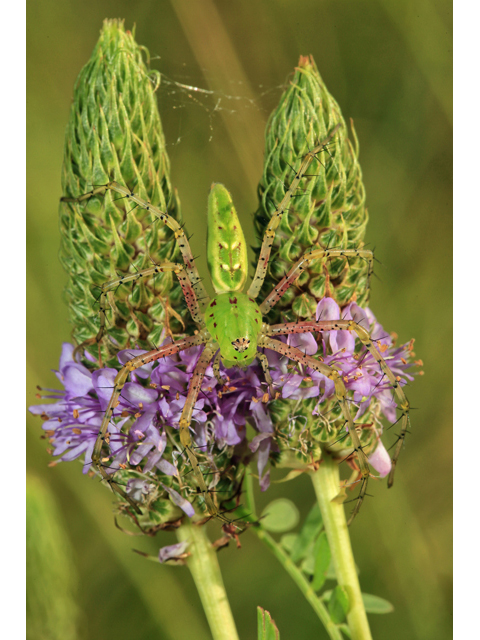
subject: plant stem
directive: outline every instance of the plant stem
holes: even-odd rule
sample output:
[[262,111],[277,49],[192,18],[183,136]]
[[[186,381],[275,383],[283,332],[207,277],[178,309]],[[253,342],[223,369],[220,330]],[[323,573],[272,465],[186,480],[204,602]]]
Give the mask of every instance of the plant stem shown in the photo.
[[187,521],[177,531],[177,537],[181,542],[186,540],[190,543],[188,549],[191,554],[187,561],[187,565],[192,575],[202,603],[212,634],[213,640],[238,640],[239,638],[225,590],[216,553],[212,547],[206,533],[205,526],[196,526]]
[[[327,609],[323,603],[319,598],[302,572],[295,564],[284,550],[266,530],[259,524],[252,527],[252,529],[259,538],[267,547],[279,561],[298,587],[317,615],[323,624],[331,640],[342,640],[343,637],[338,627],[332,621]],[[253,493],[253,486],[251,474],[247,470],[246,485],[246,500],[248,509],[252,514],[255,513],[255,507]]]
[[368,621],[364,607],[353,555],[343,504],[333,500],[339,493],[340,478],[338,466],[326,452],[322,458],[318,471],[314,472],[311,476],[318,502],[323,518],[326,533],[331,551],[338,583],[346,589],[349,597],[350,607],[347,618],[352,640],[371,640],[371,634]]

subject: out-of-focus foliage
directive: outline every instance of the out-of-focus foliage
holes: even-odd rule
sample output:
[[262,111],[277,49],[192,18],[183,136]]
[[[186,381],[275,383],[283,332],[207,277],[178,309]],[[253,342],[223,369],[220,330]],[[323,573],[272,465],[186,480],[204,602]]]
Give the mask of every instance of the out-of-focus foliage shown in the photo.
[[78,608],[76,604],[77,572],[71,543],[64,530],[63,519],[49,487],[35,476],[29,474],[27,481],[26,509],[28,518],[26,535],[27,587],[26,597],[27,603],[27,640],[77,640]]
[[[57,257],[60,243],[57,218],[64,136],[75,79],[90,55],[105,17],[124,17],[127,29],[136,24],[136,40],[149,48],[153,67],[165,74],[157,93],[174,183],[182,199],[182,211],[201,273],[206,274],[205,216],[210,183],[222,182],[231,192],[249,242],[254,243],[252,214],[257,206],[256,186],[262,174],[265,123],[300,55],[313,55],[319,71],[347,121],[352,116],[360,143],[360,159],[370,220],[365,239],[379,260],[369,302],[383,327],[397,331],[400,342],[416,337],[415,352],[425,363],[425,376],[407,391],[413,407],[412,429],[399,462],[394,489],[372,481],[368,499],[351,530],[363,591],[385,598],[395,606],[393,614],[371,617],[374,638],[444,640],[451,637],[451,367],[451,94],[450,3],[407,0],[338,2],[260,3],[249,0],[239,3],[168,1],[58,3],[46,1],[29,5],[28,42],[28,254],[29,320],[28,364],[30,404],[34,404],[35,385],[56,387],[56,378],[46,373],[57,364],[61,341],[70,339],[67,311],[61,295],[67,279]],[[130,552],[135,546],[154,555],[160,546],[174,542],[174,536],[137,541],[114,528],[109,493],[81,474],[81,465],[60,465],[50,470],[38,422],[29,416],[29,464],[40,478],[48,475],[77,555],[80,585],[77,598],[84,638],[210,638],[201,607],[186,569],[157,566]],[[241,551],[231,546],[221,552],[220,563],[241,637],[256,637],[256,605],[268,609],[285,638],[293,637],[300,624],[305,638],[318,637],[318,620],[286,574],[253,536],[243,535]],[[259,512],[274,498],[288,497],[299,507],[303,522],[314,500],[307,477],[273,486],[257,500]],[[218,524],[211,524],[212,537],[218,537]]]

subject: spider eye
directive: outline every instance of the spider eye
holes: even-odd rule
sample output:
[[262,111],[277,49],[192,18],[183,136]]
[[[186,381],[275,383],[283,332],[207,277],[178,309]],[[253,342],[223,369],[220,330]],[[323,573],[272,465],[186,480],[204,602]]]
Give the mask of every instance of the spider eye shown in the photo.
[[247,350],[250,344],[250,340],[249,339],[244,337],[245,338],[238,338],[231,343],[235,350],[239,352],[243,352],[243,351]]

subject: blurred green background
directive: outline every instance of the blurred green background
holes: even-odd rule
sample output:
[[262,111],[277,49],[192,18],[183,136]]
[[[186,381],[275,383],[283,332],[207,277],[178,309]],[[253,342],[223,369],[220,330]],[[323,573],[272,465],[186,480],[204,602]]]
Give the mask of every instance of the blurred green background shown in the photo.
[[[124,17],[127,29],[136,24],[136,40],[150,49],[153,64],[166,78],[158,94],[172,168],[173,182],[179,190],[183,213],[202,272],[206,271],[204,218],[209,185],[217,180],[230,188],[245,229],[251,229],[251,215],[256,207],[256,185],[261,174],[264,124],[300,54],[312,54],[326,83],[347,118],[353,117],[359,140],[370,217],[367,238],[380,262],[372,288],[371,307],[387,331],[396,331],[401,342],[416,338],[415,353],[425,361],[425,373],[407,391],[413,407],[412,431],[400,460],[393,490],[372,481],[369,498],[350,530],[363,591],[385,597],[396,605],[394,614],[370,617],[374,638],[440,640],[451,638],[451,311],[451,3],[420,0],[286,1],[141,0],[137,2],[98,0],[29,2],[28,7],[28,242],[28,404],[35,404],[35,385],[56,387],[58,382],[50,370],[58,365],[61,344],[70,334],[62,293],[66,279],[57,257],[59,242],[57,215],[64,136],[75,78],[90,56],[104,18]],[[28,466],[57,505],[76,569],[77,638],[93,640],[114,638],[209,639],[208,628],[188,570],[150,563],[131,552],[134,547],[152,553],[174,538],[134,539],[114,528],[111,494],[83,475],[78,462],[47,468],[50,459],[40,438],[40,421],[28,416]],[[241,551],[232,546],[220,552],[222,570],[241,638],[255,638],[257,604],[271,611],[284,638],[327,638],[307,603],[281,568],[251,533],[243,535]],[[315,499],[307,477],[272,488],[258,499],[261,505],[280,495],[289,496],[305,514]],[[179,84],[206,89],[206,93],[183,88]],[[218,533],[218,525],[212,524],[212,537]]]

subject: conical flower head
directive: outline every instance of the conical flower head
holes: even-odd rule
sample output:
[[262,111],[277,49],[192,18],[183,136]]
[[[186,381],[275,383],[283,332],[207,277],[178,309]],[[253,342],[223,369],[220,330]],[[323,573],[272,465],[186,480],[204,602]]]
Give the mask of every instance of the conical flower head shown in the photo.
[[[255,224],[258,238],[262,238],[267,224],[291,183],[303,157],[323,140],[339,125],[338,129],[325,148],[312,163],[294,196],[277,231],[267,276],[260,297],[267,295],[295,261],[311,248],[327,248],[358,249],[362,247],[368,215],[365,206],[365,194],[358,158],[358,145],[352,125],[355,147],[349,142],[347,129],[337,102],[329,93],[311,57],[301,57],[297,68],[275,111],[271,115],[267,124],[264,171],[259,187],[260,206],[255,216]],[[336,258],[323,264],[317,259],[297,281],[300,290],[291,288],[271,312],[267,319],[274,321],[281,316],[290,320],[313,317],[318,301],[329,295],[342,307],[353,301],[363,306],[368,300],[367,281],[368,265],[363,258],[352,259]]]
[[[267,296],[295,262],[312,249],[358,250],[360,255],[313,261],[267,315],[267,322],[292,321],[304,318],[310,320],[354,320],[368,331],[380,352],[388,355],[388,364],[402,385],[411,377],[406,371],[412,354],[410,343],[397,348],[390,336],[384,332],[368,308],[369,263],[362,252],[368,215],[365,206],[365,192],[358,157],[358,142],[352,125],[353,145],[348,138],[348,131],[338,104],[328,91],[311,57],[302,57],[267,124],[264,171],[259,187],[259,208],[255,216],[256,235],[261,241],[270,220],[293,182],[305,156],[325,140],[325,145],[316,155],[294,193],[277,229],[266,277],[259,299]],[[268,404],[269,414],[278,437],[270,455],[272,461],[289,466],[308,465],[326,450],[340,460],[348,458],[354,444],[345,426],[345,418],[331,379],[281,358],[269,356],[269,363],[283,372],[272,376],[282,395]],[[394,422],[396,404],[389,381],[363,343],[350,331],[325,331],[320,334],[289,335],[287,342],[308,355],[314,355],[341,373],[347,392],[349,405],[364,454],[379,457],[371,462],[384,476],[391,465],[379,438],[382,432],[381,415]]]
[[[142,56],[146,50],[135,42],[133,34],[125,30],[122,22],[106,20],[91,58],[80,73],[76,83],[66,136],[62,183],[64,197],[75,198],[112,180],[128,187],[176,219],[180,219],[179,202],[170,182],[169,163],[155,95],[160,79],[159,74],[148,70]],[[61,248],[60,259],[69,276],[65,296],[68,303],[75,341],[79,344],[94,337],[99,329],[99,286],[125,273],[134,273],[163,261],[177,261],[180,257],[172,231],[140,207],[132,210],[132,204],[108,190],[105,195],[88,199],[79,203],[61,202],[60,209]],[[147,282],[131,282],[108,295],[106,336],[101,345],[104,361],[109,361],[119,349],[132,346],[148,348],[157,343],[167,317],[179,328],[180,317],[174,309],[185,312],[182,292],[172,273],[164,273]],[[90,347],[90,351],[98,355],[97,346]]]

